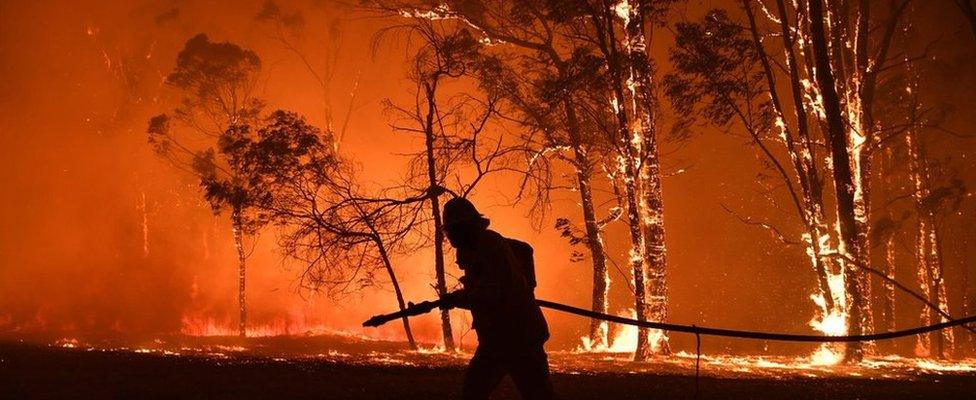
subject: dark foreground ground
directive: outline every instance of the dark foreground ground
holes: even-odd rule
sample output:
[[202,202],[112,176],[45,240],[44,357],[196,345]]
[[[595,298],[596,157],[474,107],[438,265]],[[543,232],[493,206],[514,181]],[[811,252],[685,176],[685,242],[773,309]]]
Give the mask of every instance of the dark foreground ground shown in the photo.
[[[103,350],[68,348],[0,342],[0,398],[7,399],[448,399],[457,397],[463,373],[463,360],[430,362],[392,358],[376,353],[360,356],[287,358],[240,354],[183,354],[126,350]],[[912,380],[856,377],[702,377],[698,399],[976,399],[976,376],[970,374],[914,376]],[[560,371],[552,377],[560,399],[695,399],[695,378],[687,373],[641,373]],[[495,399],[517,399],[513,388],[507,380],[496,394]]]

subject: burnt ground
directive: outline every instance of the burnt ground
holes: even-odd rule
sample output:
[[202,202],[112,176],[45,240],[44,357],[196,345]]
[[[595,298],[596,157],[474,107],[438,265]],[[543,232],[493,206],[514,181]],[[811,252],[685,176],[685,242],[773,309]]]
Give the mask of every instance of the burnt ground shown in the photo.
[[[199,353],[67,348],[0,341],[0,398],[7,399],[421,399],[456,399],[463,373],[463,358],[450,361],[421,355],[404,359],[377,354],[285,358],[251,354]],[[818,377],[728,377],[704,376],[700,381],[700,399],[976,399],[976,376],[969,374],[929,375],[921,374],[910,378]],[[552,379],[560,399],[695,399],[695,379],[687,371],[630,373],[607,371],[585,372],[557,369]],[[495,399],[518,399],[508,380],[496,393]]]

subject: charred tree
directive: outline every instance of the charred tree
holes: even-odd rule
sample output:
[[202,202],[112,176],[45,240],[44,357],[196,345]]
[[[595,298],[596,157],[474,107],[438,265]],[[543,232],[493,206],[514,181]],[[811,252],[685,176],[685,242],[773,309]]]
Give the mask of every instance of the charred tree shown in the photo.
[[[948,302],[943,275],[941,240],[937,227],[936,216],[936,208],[932,201],[932,191],[929,183],[931,179],[927,168],[922,144],[914,131],[910,131],[904,136],[909,158],[910,174],[913,186],[913,196],[916,212],[916,260],[918,281],[923,293],[931,304],[935,304],[943,313],[948,313]],[[916,354],[938,358],[944,358],[948,349],[952,344],[954,338],[950,329],[917,336]],[[923,308],[921,318],[923,325],[947,321],[937,311],[930,308]]]
[[[843,288],[837,288],[837,264],[829,256],[829,231],[824,213],[822,186],[815,157],[799,71],[792,50],[794,30],[784,18],[775,24],[784,32],[785,62],[789,66],[788,75],[793,103],[782,103],[774,69],[760,37],[766,35],[761,32],[749,2],[742,3],[749,25],[743,28],[731,20],[725,11],[715,10],[708,13],[702,22],[676,24],[676,45],[669,52],[675,72],[665,76],[664,86],[676,112],[689,118],[699,116],[718,126],[728,125],[734,120],[746,131],[759,152],[780,179],[801,223],[800,241],[784,236],[781,230],[768,223],[739,218],[745,222],[765,228],[784,245],[803,244],[819,283],[819,293],[812,297],[821,310],[811,323],[815,328],[829,334],[843,334],[837,328],[836,320],[843,317]],[[786,162],[779,159],[780,152],[788,155]],[[795,108],[787,112],[789,104]]]
[[[634,308],[639,320],[665,321],[667,317],[666,250],[664,238],[663,202],[655,116],[655,103],[653,93],[653,73],[648,46],[651,30],[645,26],[657,22],[653,19],[664,13],[671,2],[645,2],[612,4],[603,0],[598,7],[588,3],[584,8],[591,26],[578,28],[588,30],[596,43],[606,69],[607,90],[609,97],[609,114],[617,124],[607,138],[616,159],[614,163],[622,187],[623,203],[626,207],[631,243],[631,250],[628,258],[634,281]],[[651,331],[641,328],[638,332],[635,360],[644,360],[653,352],[670,353],[667,335],[662,331]]]
[[[456,21],[481,35],[481,43],[504,44],[508,48],[527,53],[529,57],[516,56],[522,64],[505,66],[522,74],[515,87],[527,86],[529,94],[483,79],[481,85],[495,89],[503,99],[523,116],[522,123],[541,133],[542,140],[530,142],[538,146],[532,159],[551,157],[564,161],[574,169],[575,188],[579,195],[583,213],[586,245],[589,251],[593,268],[593,289],[592,306],[595,311],[606,313],[610,280],[607,271],[607,257],[603,246],[601,220],[597,219],[593,191],[594,186],[592,133],[584,126],[577,101],[578,79],[586,78],[575,73],[571,52],[575,44],[556,41],[568,37],[555,32],[566,28],[565,21],[545,2],[478,1],[474,2],[447,2],[437,7],[418,10],[415,4],[404,4],[393,2],[385,7],[419,18],[443,19]],[[598,346],[607,344],[607,324],[592,319],[590,326],[590,344]],[[508,64],[505,59],[495,58],[499,64]],[[538,77],[539,70],[552,74]],[[553,82],[561,84],[559,88],[552,87]],[[546,183],[544,192],[552,188]]]
[[[865,251],[858,239],[860,234],[857,219],[857,208],[864,206],[856,204],[854,174],[848,140],[830,57],[828,50],[829,43],[825,32],[824,23],[826,17],[821,0],[809,0],[809,8],[810,38],[812,43],[815,62],[815,78],[822,97],[822,104],[827,128],[826,135],[830,151],[832,172],[837,202],[837,219],[840,235],[839,251],[854,260],[861,260]],[[849,333],[855,335],[864,333],[864,312],[865,305],[862,283],[857,266],[848,263],[845,267],[845,283],[849,304],[847,319]],[[848,346],[844,361],[859,362],[863,356],[863,350],[860,343],[853,343]]]
[[[659,139],[656,131],[653,71],[648,55],[651,33],[648,22],[651,22],[652,1],[639,1],[630,5],[624,18],[625,45],[630,73],[628,84],[635,123],[631,143],[635,146],[640,162],[636,177],[640,180],[640,225],[643,237],[643,254],[647,264],[647,316],[655,321],[667,321],[667,311],[666,252],[661,165],[659,155]],[[653,350],[665,354],[671,353],[667,335],[662,331],[656,331],[649,348],[643,351]],[[642,361],[648,354],[642,354],[640,339],[651,340],[643,334],[639,337],[638,352],[634,358]],[[635,276],[635,289],[639,287]]]
[[[439,296],[448,293],[443,244],[445,237],[440,201],[437,195],[450,191],[454,196],[467,197],[472,193],[485,176],[496,173],[518,171],[511,165],[513,156],[524,152],[521,145],[505,145],[503,136],[491,136],[488,128],[498,112],[497,105],[498,100],[491,92],[483,99],[476,93],[459,91],[451,92],[444,89],[445,85],[462,82],[474,78],[475,63],[479,60],[478,51],[481,46],[469,32],[449,23],[433,22],[423,18],[413,18],[413,23],[392,28],[405,30],[407,34],[422,39],[411,60],[412,66],[408,76],[415,86],[414,105],[400,106],[385,100],[387,111],[395,118],[391,125],[394,131],[422,136],[424,145],[422,150],[412,155],[406,185],[411,190],[427,194],[429,204],[428,217],[422,220],[432,228],[434,254],[435,290]],[[440,309],[445,350],[452,351],[456,349],[449,311]]]
[[[604,313],[608,312],[610,281],[606,263],[606,256],[602,238],[602,229],[598,224],[594,204],[591,181],[593,176],[591,162],[587,154],[582,132],[576,113],[574,105],[568,98],[561,103],[568,123],[567,136],[576,172],[576,179],[580,197],[586,236],[586,244],[589,249],[593,268],[593,281],[591,309],[597,312]],[[609,346],[608,329],[606,322],[591,318],[589,336],[590,346]]]

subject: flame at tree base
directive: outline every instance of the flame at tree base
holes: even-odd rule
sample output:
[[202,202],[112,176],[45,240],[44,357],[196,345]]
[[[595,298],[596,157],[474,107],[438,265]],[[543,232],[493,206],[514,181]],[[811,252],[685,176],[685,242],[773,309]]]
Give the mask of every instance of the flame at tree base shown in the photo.
[[[611,339],[606,342],[600,343],[594,343],[591,338],[584,336],[580,338],[581,344],[576,348],[575,352],[580,353],[633,353],[636,351],[639,331],[638,327],[630,325],[613,324],[614,329],[610,330],[610,324],[604,321],[600,327],[607,333],[603,337],[610,337],[609,333],[614,333]],[[655,354],[660,352],[668,338],[664,331],[657,329],[648,329],[648,342],[651,347],[651,352]],[[624,317],[632,319],[636,319],[636,311],[629,308],[626,312],[618,313],[618,316]]]

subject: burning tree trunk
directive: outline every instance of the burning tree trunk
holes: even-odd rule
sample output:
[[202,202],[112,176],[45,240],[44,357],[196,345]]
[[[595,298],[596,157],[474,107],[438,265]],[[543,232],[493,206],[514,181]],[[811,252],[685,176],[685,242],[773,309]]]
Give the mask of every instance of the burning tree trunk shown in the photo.
[[[608,313],[608,300],[610,281],[606,263],[606,256],[602,238],[601,230],[597,223],[591,188],[591,171],[590,162],[583,148],[579,123],[572,102],[567,97],[562,103],[568,123],[568,135],[573,152],[575,170],[583,214],[587,246],[590,251],[593,268],[592,311],[603,313]],[[608,333],[609,328],[607,322],[593,318],[590,322],[589,336],[590,346],[609,346]]]
[[[827,128],[827,136],[831,158],[831,164],[837,201],[837,220],[840,237],[839,251],[854,260],[861,260],[865,251],[858,239],[860,234],[857,219],[858,209],[863,207],[863,203],[858,204],[854,193],[859,183],[855,183],[855,172],[852,165],[852,156],[841,110],[840,99],[838,95],[824,27],[825,15],[821,0],[809,0],[809,18],[815,65],[815,75],[822,98],[822,102]],[[844,281],[849,303],[847,319],[849,334],[858,335],[864,333],[864,297],[862,291],[862,280],[858,275],[863,274],[854,263],[845,263]],[[844,361],[855,362],[861,361],[863,350],[861,343],[853,343],[848,346]]]
[[[760,31],[750,1],[742,0],[742,6],[748,19],[748,31],[731,20],[725,12],[717,10],[707,14],[702,23],[682,23],[677,26],[676,47],[671,50],[671,59],[677,72],[666,75],[665,88],[680,113],[696,112],[718,125],[726,125],[735,117],[742,124],[763,156],[780,176],[802,224],[802,241],[818,281],[819,293],[812,297],[821,312],[810,322],[816,329],[831,335],[845,334],[844,318],[846,301],[841,272],[830,251],[830,231],[824,211],[823,189],[809,124],[803,80],[794,50],[797,30],[791,26],[783,1],[778,1],[779,12],[787,18],[773,18],[781,34],[784,50],[782,65],[786,67],[792,103],[783,104],[774,68],[761,37],[768,35]],[[782,145],[782,150],[788,157],[788,163],[779,161],[774,145]],[[782,241],[787,241],[777,228],[760,222]],[[794,108],[787,112],[788,104]]]
[[[643,238],[643,254],[647,264],[648,315],[651,320],[662,322],[667,320],[666,248],[665,241],[663,192],[656,126],[653,92],[653,72],[648,55],[651,32],[646,30],[649,2],[638,2],[630,6],[629,13],[625,19],[625,41],[630,70],[629,87],[635,125],[632,141],[640,158],[640,166],[637,177],[640,181],[640,222]],[[667,355],[671,353],[666,332],[657,330],[650,349]],[[638,359],[644,359],[639,355],[634,356]]]
[[[804,102],[804,85],[794,47],[799,29],[790,26],[789,14],[782,0],[776,2],[780,17],[772,19],[778,27],[784,50],[783,62],[786,66],[793,110],[788,113],[780,97],[775,74],[762,40],[763,35],[757,23],[750,1],[742,0],[742,6],[748,19],[751,33],[751,43],[765,81],[775,132],[789,157],[799,191],[795,191],[792,178],[768,148],[748,117],[749,113],[738,110],[734,112],[749,130],[754,142],[780,173],[797,209],[805,231],[802,237],[813,270],[818,278],[819,293],[812,297],[820,309],[820,315],[811,322],[815,328],[829,334],[843,334],[833,322],[844,314],[844,289],[835,284],[841,274],[838,264],[832,258],[824,256],[829,252],[829,230],[824,212],[823,187],[815,158],[808,117],[807,106]],[[712,87],[723,87],[710,78]],[[789,125],[791,115],[795,128]],[[725,94],[726,101],[731,102],[731,98]]]
[[[593,311],[606,314],[608,310],[608,298],[610,286],[610,279],[607,268],[606,259],[601,232],[597,224],[590,185],[588,172],[578,171],[577,175],[584,218],[587,238],[587,247],[589,248],[592,261],[593,271],[592,306]],[[589,339],[592,344],[608,346],[608,322],[593,318],[590,323]],[[576,152],[577,159],[586,156]]]
[[[614,139],[624,192],[631,243],[629,258],[634,284],[634,309],[638,320],[666,321],[667,317],[666,253],[663,220],[663,202],[654,115],[652,70],[647,53],[645,3],[640,2],[636,4],[622,3],[613,8],[617,18],[622,19],[624,36],[622,53],[618,48],[614,20],[609,3],[605,2],[601,14],[592,18],[610,74],[612,95],[611,103],[617,124],[617,133]],[[662,331],[651,332],[646,328],[639,328],[635,356],[635,361],[643,361],[653,352],[670,353],[667,334]]]
[[[930,194],[928,169],[925,164],[924,149],[913,130],[906,132],[905,139],[909,157],[910,173],[914,189],[913,194],[917,214],[916,249],[917,270],[919,285],[929,302],[937,306],[938,310],[926,307],[920,312],[923,325],[948,321],[938,311],[948,314],[948,303],[943,277],[941,242],[936,225],[935,210],[933,206],[927,203]],[[952,330],[943,330],[918,336],[916,344],[916,354],[927,355],[943,359],[946,352],[953,342]]]
[[[634,144],[641,142],[640,131],[631,131],[629,116],[623,103],[626,98],[622,88],[623,84],[616,55],[612,25],[608,24],[609,44],[610,53],[608,58],[611,74],[615,81],[613,85],[614,94],[611,103],[614,107],[617,123],[617,138],[618,166],[624,188],[624,200],[627,210],[627,221],[631,247],[628,259],[634,283],[634,310],[638,321],[646,321],[648,316],[646,275],[647,271],[646,240],[641,217],[641,206],[639,198],[641,181],[639,177],[640,166],[638,150]],[[641,327],[637,331],[637,341],[634,357],[635,361],[644,361],[651,353],[651,347],[648,341],[649,329]]]
[[[788,72],[798,137],[795,142],[790,132],[785,130],[783,132],[788,151],[793,162],[803,194],[803,213],[807,232],[805,240],[813,269],[817,274],[820,287],[820,296],[823,301],[822,311],[825,319],[832,314],[842,313],[837,304],[837,298],[845,296],[830,287],[831,277],[839,274],[835,261],[821,257],[826,251],[826,239],[829,235],[824,212],[823,187],[814,158],[814,154],[807,112],[803,99],[804,94],[798,60],[794,50],[794,40],[796,36],[789,24],[788,12],[783,0],[777,0],[777,7],[780,17],[780,29]],[[765,60],[766,56],[760,40],[758,29],[748,3],[743,1],[749,17],[754,43],[760,51],[761,58]],[[764,68],[774,105],[780,104],[775,93],[776,86],[773,71],[768,62],[763,61]],[[785,121],[785,113],[778,111],[780,121]]]

